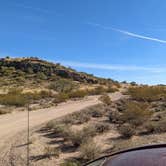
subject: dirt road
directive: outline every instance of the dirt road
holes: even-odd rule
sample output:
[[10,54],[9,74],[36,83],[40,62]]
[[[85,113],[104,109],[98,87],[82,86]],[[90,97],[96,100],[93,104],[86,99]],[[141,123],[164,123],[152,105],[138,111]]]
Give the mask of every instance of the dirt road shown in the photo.
[[[98,103],[99,103],[98,98],[100,96],[90,96],[86,98],[79,101],[69,101],[65,103],[63,103],[55,107],[42,109],[30,112],[30,128],[32,128],[48,121],[52,119],[58,118],[70,113],[81,110],[82,109],[86,107],[94,105]],[[0,116],[0,158],[2,158],[1,154],[3,153],[4,147],[10,146],[10,143],[16,134],[22,131],[27,129],[27,112],[19,112],[17,113],[16,113],[5,115]],[[122,95],[120,92],[116,92],[112,94],[110,94],[111,99],[114,101],[119,99],[123,96]]]

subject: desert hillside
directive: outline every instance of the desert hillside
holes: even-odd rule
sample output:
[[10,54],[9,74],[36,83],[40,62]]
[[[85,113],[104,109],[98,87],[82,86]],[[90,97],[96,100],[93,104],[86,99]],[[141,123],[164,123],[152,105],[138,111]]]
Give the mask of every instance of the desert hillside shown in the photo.
[[106,92],[110,92],[117,91],[120,86],[119,82],[109,79],[99,78],[89,74],[77,71],[68,67],[63,66],[58,63],[53,63],[38,59],[33,57],[27,58],[13,58],[8,57],[0,59],[0,113],[2,114],[10,112],[13,110],[24,110],[26,105],[30,105],[31,109],[35,109],[52,106],[70,99],[82,98],[82,97],[90,95],[95,95],[100,94]]

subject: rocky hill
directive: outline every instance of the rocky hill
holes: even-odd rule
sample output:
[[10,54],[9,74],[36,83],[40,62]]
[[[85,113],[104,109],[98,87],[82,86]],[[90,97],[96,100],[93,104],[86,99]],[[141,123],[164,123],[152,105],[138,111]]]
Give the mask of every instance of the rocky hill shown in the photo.
[[93,84],[102,83],[108,82],[108,81],[113,83],[114,81],[110,79],[108,80],[100,78],[98,78],[92,75],[86,73],[74,71],[76,70],[69,68],[63,66],[58,63],[53,63],[38,59],[39,58],[35,58],[31,57],[33,58],[1,58],[0,61],[0,75],[3,76],[16,76],[16,77],[20,75],[23,76],[23,75],[26,76],[30,75],[38,78],[39,79],[44,79],[42,80],[51,79],[55,79],[55,77],[59,77],[64,78],[71,79],[74,81]]
[[[77,72],[77,71],[68,67],[63,66],[58,63],[53,63],[31,57],[32,58],[12,58],[6,57],[8,58],[1,58],[0,61],[0,106],[5,106],[5,111],[6,113],[7,107],[15,106],[20,107],[24,106],[28,103],[41,105],[45,104],[44,107],[46,106],[55,104],[66,101],[66,100],[76,98],[81,98],[85,96],[92,95],[97,95],[103,93],[112,92],[117,91],[120,86],[118,82],[108,79],[99,78],[89,74],[81,72]],[[1,114],[4,112],[0,109]]]

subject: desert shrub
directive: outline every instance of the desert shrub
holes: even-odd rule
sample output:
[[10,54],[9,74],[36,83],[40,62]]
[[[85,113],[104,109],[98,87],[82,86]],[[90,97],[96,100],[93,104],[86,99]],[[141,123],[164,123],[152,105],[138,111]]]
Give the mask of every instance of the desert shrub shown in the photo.
[[75,124],[82,124],[89,121],[90,119],[90,118],[87,114],[83,113],[79,112],[81,113],[76,113],[75,116],[75,120],[76,118]]
[[54,120],[51,121],[50,121],[44,126],[48,129],[50,129],[55,133],[64,137],[68,136],[68,132],[70,131],[70,126]]
[[118,88],[121,88],[121,84],[117,81],[114,81],[113,84],[114,85]]
[[72,142],[70,143],[72,143],[74,147],[79,147],[81,144],[82,143],[89,139],[91,137],[95,135],[96,134],[95,129],[96,128],[90,127],[85,127],[81,130],[72,130],[70,127],[67,131],[66,129],[65,138],[67,140]]
[[80,166],[80,163],[76,161],[66,161],[59,166]]
[[53,121],[48,121],[50,122],[46,123],[45,127],[49,129],[52,129],[57,126],[57,122],[55,120],[51,120]]
[[125,124],[119,127],[118,128],[119,133],[125,138],[129,138],[135,134],[135,131],[133,127],[129,124]]
[[10,88],[8,91],[8,94],[18,94],[18,95],[22,93],[23,89],[22,88],[18,88],[12,87],[14,88]]
[[9,67],[1,66],[0,71],[1,72],[3,76],[10,76],[15,72],[15,68],[13,67]]
[[112,87],[113,86],[108,86],[108,88],[106,90],[107,93],[112,93],[118,91],[118,88]]
[[89,115],[85,113],[80,111],[80,112],[73,113],[66,116],[62,119],[62,122],[68,124],[82,124],[90,120],[90,116]]
[[97,109],[93,108],[91,109],[89,109],[88,114],[92,117],[96,118],[101,117],[104,115],[104,111],[101,109],[99,109],[95,108]]
[[74,124],[75,122],[75,118],[74,120],[75,117],[73,113],[71,114],[70,114],[66,116],[61,119],[61,122],[65,124]]
[[24,106],[28,103],[30,102],[25,98],[25,96],[21,94],[6,94],[4,95],[0,95],[0,104],[4,105],[15,106],[19,107]]
[[80,149],[81,155],[80,155],[82,159],[86,160],[88,161],[93,160],[100,156],[101,152],[101,147],[96,144],[91,138],[90,140],[88,140],[82,143],[80,147]]
[[54,90],[60,93],[66,93],[70,92],[75,88],[77,87],[75,83],[74,83],[70,80],[64,79],[61,79],[57,80],[49,85],[49,88]]
[[102,95],[100,98],[99,96],[99,100],[105,104],[106,105],[110,105],[112,102],[110,97],[106,94]]
[[44,149],[44,156],[50,158],[50,157],[54,157],[58,158],[60,154],[60,150],[59,149],[55,147],[45,146]]
[[66,131],[70,128],[68,127],[70,126],[62,124],[58,124],[54,126],[53,130],[55,133],[65,135]]
[[68,130],[67,137],[67,139],[71,141],[74,147],[76,147],[80,146],[80,145],[85,139],[84,134],[82,130],[80,131],[78,131]]
[[41,72],[38,72],[36,76],[37,76],[38,79],[45,80],[47,79],[47,75],[46,77],[45,73]]
[[22,82],[23,83],[26,81],[24,77],[19,76],[15,78],[16,83],[19,83],[19,86]]
[[0,109],[0,115],[9,113],[11,111],[8,110]]
[[65,102],[69,97],[67,94],[63,93],[58,93],[60,94],[55,95],[53,102],[57,104],[63,102]]
[[38,92],[33,91],[35,92],[30,92],[24,93],[25,98],[30,101],[40,100],[41,99],[53,97],[53,95],[51,91],[43,90],[42,90]]
[[123,113],[120,118],[121,120],[127,123],[129,123],[135,126],[138,126],[143,124],[143,122],[147,121],[151,116],[152,113],[149,111],[147,107],[148,107],[148,105],[140,103],[134,102],[128,102],[126,105],[126,109]]
[[95,125],[95,129],[97,133],[103,133],[109,130],[110,128],[109,124],[105,123],[98,123],[96,124]]
[[[143,130],[143,134],[159,133],[163,133],[166,132],[166,119],[162,119],[162,120],[154,122],[153,121],[149,121],[147,122],[142,126]],[[142,135],[142,132],[141,133]]]
[[85,137],[89,138],[95,136],[96,134],[96,130],[95,126],[91,125],[89,125],[85,127],[82,129],[83,134],[84,132]]
[[110,122],[111,123],[115,123],[119,124],[122,123],[121,114],[117,111],[112,111],[114,112],[110,112],[108,117]]
[[86,96],[87,94],[88,96],[88,92],[85,90],[76,90],[74,91],[69,93],[69,98],[82,98]]
[[159,133],[166,132],[166,119],[162,119],[162,120],[155,123],[154,127],[154,131],[155,133]]
[[88,95],[99,95],[106,92],[106,90],[107,89],[103,88],[103,86],[99,86],[91,90],[90,89],[88,93],[90,94]]
[[103,104],[97,104],[86,108],[82,110],[82,113],[88,114],[90,117],[96,117],[94,118],[101,117],[105,114],[105,106],[104,108]]
[[148,102],[159,100],[163,98],[165,98],[166,100],[166,88],[163,86],[144,86],[140,87],[132,87],[128,89],[128,94],[134,99],[140,101],[150,101]]
[[38,95],[42,98],[53,97],[53,95],[51,91],[43,90],[41,90]]

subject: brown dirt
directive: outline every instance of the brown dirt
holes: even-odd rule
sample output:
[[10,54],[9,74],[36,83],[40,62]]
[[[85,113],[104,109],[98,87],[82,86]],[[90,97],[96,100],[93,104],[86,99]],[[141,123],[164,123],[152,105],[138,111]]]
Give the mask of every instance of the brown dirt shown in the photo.
[[[9,114],[0,116],[0,165],[6,165],[4,166],[13,165],[19,165],[16,161],[17,164],[13,164],[15,163],[11,162],[19,159],[14,159],[14,155],[11,156],[13,148],[11,148],[17,144],[27,145],[26,144],[27,140],[25,138],[27,126],[27,112],[16,112],[18,113]],[[52,119],[55,119],[63,116],[80,110],[86,107],[94,105],[98,103],[99,103],[98,98],[100,96],[91,96],[78,101],[69,101],[65,103],[60,104],[56,107],[49,108],[32,111],[30,113],[30,128],[31,130],[35,127],[44,123]],[[121,92],[116,92],[112,94],[110,94],[111,99],[114,101],[120,99],[122,96]],[[24,159],[21,161],[23,161],[20,165],[23,166],[23,163],[25,166],[25,157],[26,153],[24,152],[20,158]]]

